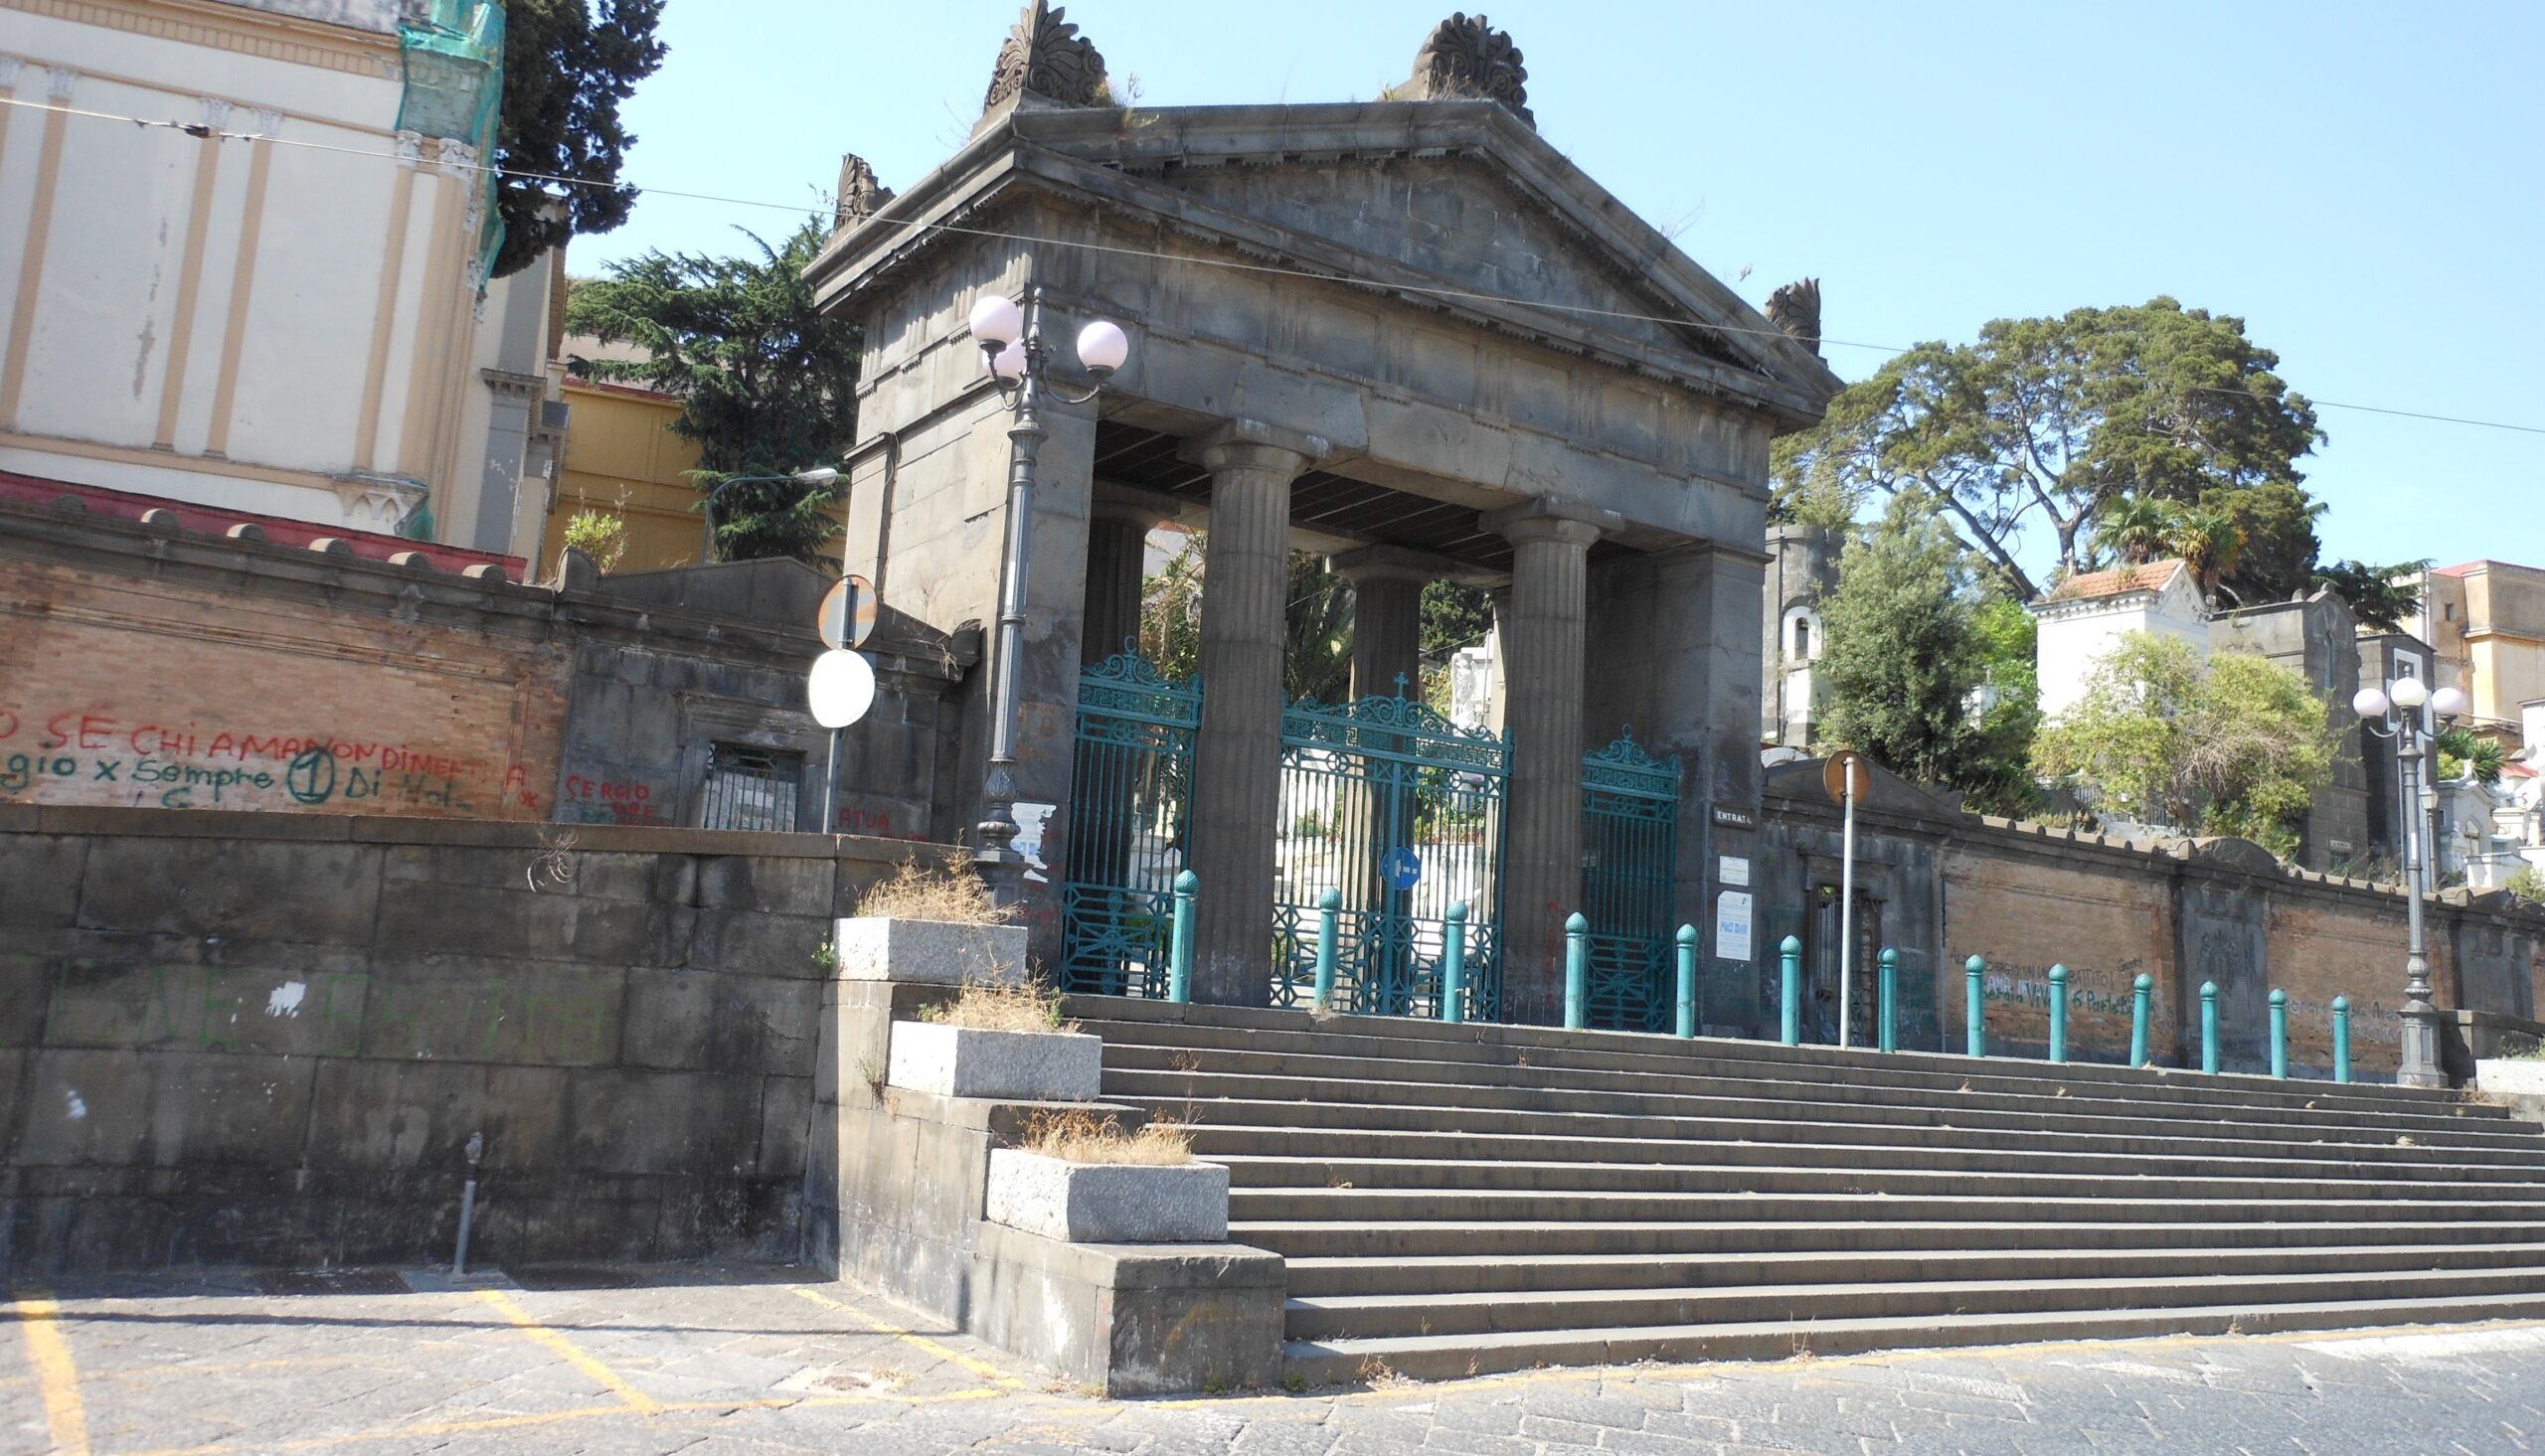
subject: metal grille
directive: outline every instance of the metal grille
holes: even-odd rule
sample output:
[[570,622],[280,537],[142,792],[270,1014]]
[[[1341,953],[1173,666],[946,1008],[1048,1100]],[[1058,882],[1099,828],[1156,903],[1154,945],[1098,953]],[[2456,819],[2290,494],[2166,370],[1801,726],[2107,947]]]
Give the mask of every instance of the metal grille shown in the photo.
[[1199,684],[1175,685],[1137,655],[1125,652],[1082,673],[1063,900],[1064,926],[1061,985],[1070,992],[1162,997],[1166,990],[1173,880],[1183,866],[1201,692]]
[[1673,1024],[1676,1003],[1675,928],[1671,921],[1674,892],[1679,760],[1654,758],[1626,730],[1614,743],[1585,754],[1582,767],[1584,859],[1583,912],[1590,925],[1588,1023],[1594,1028],[1663,1032]]
[[709,749],[700,823],[704,829],[792,832],[797,828],[797,807],[803,760],[801,754],[745,744],[713,742]]
[[1321,896],[1328,888],[1340,891],[1334,1009],[1381,1015],[1439,1016],[1447,909],[1461,900],[1469,907],[1463,961],[1467,1019],[1495,1020],[1501,1009],[1500,873],[1509,747],[1500,735],[1461,728],[1421,702],[1398,695],[1330,707],[1302,700],[1284,712],[1272,997],[1277,1007],[1312,1003]]
[[[1814,888],[1810,922],[1805,932],[1802,1040],[1806,1043],[1835,1045],[1839,1038],[1841,912],[1838,886],[1822,883]],[[1857,1047],[1878,1045],[1877,1019],[1879,1000],[1878,958],[1882,945],[1881,906],[1861,888],[1855,892],[1853,957],[1846,976],[1849,990],[1849,1040]]]

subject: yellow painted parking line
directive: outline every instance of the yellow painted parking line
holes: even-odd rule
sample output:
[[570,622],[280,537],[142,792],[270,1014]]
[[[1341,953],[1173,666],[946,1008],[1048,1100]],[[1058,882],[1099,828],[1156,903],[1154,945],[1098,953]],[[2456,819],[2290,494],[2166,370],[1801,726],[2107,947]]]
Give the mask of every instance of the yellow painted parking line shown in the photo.
[[[126,1453],[122,1456],[260,1456],[270,1452],[320,1450],[369,1442],[462,1435],[556,1424],[571,1421],[630,1416],[628,1405],[611,1404],[533,1414],[375,1428],[341,1434],[279,1442],[259,1438],[247,1446],[225,1442],[174,1448],[156,1448]],[[1000,1389],[979,1388],[923,1396],[845,1395],[822,1397],[768,1397],[734,1400],[670,1402],[657,1406],[662,1415],[717,1414],[759,1409],[824,1408],[879,1403],[925,1405],[1004,1397],[1012,1392]]]
[[495,1289],[478,1289],[477,1296],[500,1312],[528,1338],[552,1351],[641,1414],[650,1416],[662,1413],[664,1405],[634,1387],[612,1370],[531,1316],[508,1293]]
[[77,1369],[59,1326],[60,1305],[41,1291],[17,1301],[13,1308],[25,1340],[44,1402],[53,1446],[60,1456],[90,1456]]
[[949,1362],[975,1375],[1015,1389],[1026,1388],[1025,1381],[983,1361],[959,1353],[935,1341],[882,1321],[853,1306],[799,1286],[787,1286],[789,1292],[823,1307],[850,1315],[877,1333],[891,1336],[936,1358]]

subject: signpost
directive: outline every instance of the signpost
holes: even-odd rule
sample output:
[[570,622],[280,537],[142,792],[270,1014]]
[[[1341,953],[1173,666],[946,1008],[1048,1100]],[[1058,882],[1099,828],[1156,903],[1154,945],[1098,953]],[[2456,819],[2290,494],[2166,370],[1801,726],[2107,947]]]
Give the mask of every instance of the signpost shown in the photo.
[[1391,889],[1400,892],[1409,891],[1421,881],[1423,869],[1420,859],[1410,847],[1400,846],[1393,849],[1383,858],[1382,871]]
[[871,581],[852,573],[836,583],[825,594],[817,609],[817,630],[826,647],[835,651],[857,649],[870,637],[877,623],[879,603]]
[[841,728],[860,721],[872,707],[877,685],[871,664],[861,653],[835,646],[816,658],[807,678],[807,706],[817,725],[832,730],[820,832],[832,833],[835,825]]
[[1853,887],[1855,875],[1856,809],[1871,780],[1862,755],[1847,749],[1832,756],[1824,765],[1824,787],[1844,810],[1839,960],[1839,1047],[1850,1046],[1850,1018],[1852,994],[1853,924]]

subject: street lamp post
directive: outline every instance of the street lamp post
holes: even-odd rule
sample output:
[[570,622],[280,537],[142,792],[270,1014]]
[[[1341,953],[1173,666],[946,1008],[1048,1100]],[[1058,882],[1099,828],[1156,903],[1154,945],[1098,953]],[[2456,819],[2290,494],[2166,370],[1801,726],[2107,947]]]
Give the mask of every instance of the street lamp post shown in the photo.
[[702,544],[701,566],[715,561],[714,538],[714,507],[726,489],[739,484],[788,482],[806,485],[827,485],[838,480],[839,470],[831,467],[818,467],[781,475],[730,477],[711,488],[702,509]]
[[2408,901],[2408,952],[2397,1084],[2440,1088],[2449,1082],[2439,1063],[2438,1010],[2433,1003],[2425,928],[2425,898],[2428,892],[2427,820],[2422,801],[2422,764],[2434,737],[2432,722],[2449,723],[2463,715],[2468,705],[2462,692],[2449,687],[2434,692],[2416,678],[2404,678],[2393,683],[2391,692],[2364,688],[2353,698],[2353,707],[2368,731],[2395,741],[2401,771]]
[[[982,855],[1004,871],[1014,868],[1013,844],[1020,830],[1013,811],[1019,792],[1016,776],[1016,712],[1026,611],[1033,497],[1040,446],[1049,435],[1038,414],[1045,390],[1071,405],[1086,403],[1098,395],[1096,386],[1073,396],[1048,378],[1053,354],[1043,335],[1043,289],[1034,285],[1023,308],[1003,294],[987,294],[971,309],[968,328],[983,352],[984,367],[1012,417],[1005,559],[991,671],[991,751],[985,784],[983,817],[975,827]],[[1084,326],[1075,344],[1079,361],[1098,388],[1127,360],[1128,340],[1118,325],[1099,319]]]

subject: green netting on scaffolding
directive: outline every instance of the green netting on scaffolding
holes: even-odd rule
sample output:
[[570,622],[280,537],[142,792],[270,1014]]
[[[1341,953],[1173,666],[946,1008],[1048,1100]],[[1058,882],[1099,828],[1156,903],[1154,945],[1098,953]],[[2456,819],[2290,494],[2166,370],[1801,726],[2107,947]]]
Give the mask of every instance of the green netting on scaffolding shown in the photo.
[[[402,66],[405,82],[398,129],[470,145],[481,163],[491,162],[501,98],[506,17],[501,0],[422,0],[401,23]],[[492,200],[492,173],[480,174],[482,224],[472,270],[480,286],[502,243],[503,225]]]

